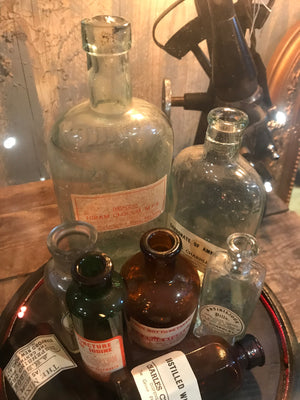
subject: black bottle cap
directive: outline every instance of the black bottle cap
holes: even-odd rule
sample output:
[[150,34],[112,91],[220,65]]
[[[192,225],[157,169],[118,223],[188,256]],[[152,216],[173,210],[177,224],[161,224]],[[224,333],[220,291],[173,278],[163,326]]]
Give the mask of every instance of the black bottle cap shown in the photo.
[[251,369],[257,366],[263,366],[265,362],[265,354],[262,346],[256,337],[250,334],[246,334],[245,337],[240,340],[241,341],[236,342],[236,345],[242,347],[245,356],[247,360],[247,369]]

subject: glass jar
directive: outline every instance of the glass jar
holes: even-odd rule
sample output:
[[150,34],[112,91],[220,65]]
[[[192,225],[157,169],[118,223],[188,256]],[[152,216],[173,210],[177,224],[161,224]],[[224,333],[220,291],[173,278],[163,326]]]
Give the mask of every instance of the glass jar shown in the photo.
[[183,253],[190,257],[194,264],[200,271],[204,272],[210,257],[215,252],[226,248],[227,237],[234,232],[244,232],[254,235],[260,225],[264,211],[266,198],[265,190],[261,178],[245,159],[239,153],[243,132],[248,123],[248,117],[244,112],[237,109],[220,107],[212,110],[208,115],[208,127],[204,145],[191,146],[181,151],[174,160],[171,177],[169,226],[179,234],[183,243]]
[[105,382],[109,380],[110,374],[126,365],[123,338],[123,306],[125,298],[125,287],[121,276],[113,270],[112,260],[104,253],[97,251],[86,253],[75,262],[72,268],[72,282],[67,290],[66,299],[67,305],[73,321],[74,330],[80,353],[87,373],[96,380]]
[[97,241],[97,230],[91,225],[81,221],[67,222],[59,225],[52,229],[47,238],[47,245],[52,257],[46,265],[44,271],[44,283],[48,293],[50,303],[55,312],[52,314],[57,317],[52,322],[57,335],[70,352],[78,352],[78,347],[73,333],[72,324],[65,301],[66,291],[72,280],[71,273],[71,268],[73,264],[82,253],[94,249]]
[[141,346],[153,350],[164,350],[182,341],[188,332],[198,304],[200,285],[199,277],[193,266],[186,257],[180,254],[181,248],[181,240],[175,233],[168,229],[156,228],[145,233],[142,237],[140,243],[141,251],[129,259],[122,268],[121,273],[126,283],[127,289],[127,298],[125,308],[129,337]]
[[117,271],[126,259],[137,251],[141,234],[150,228],[166,224],[165,200],[167,183],[171,167],[173,152],[173,131],[167,118],[158,108],[144,100],[132,97],[128,53],[131,46],[131,30],[130,23],[120,17],[106,16],[101,15],[93,18],[84,19],[81,24],[83,48],[87,52],[89,99],[67,111],[54,125],[48,145],[49,163],[60,214],[63,221],[80,220],[93,224],[99,233],[99,248],[111,256]]
[[227,241],[228,248],[228,252],[217,252],[211,259],[205,271],[200,299],[199,317],[194,328],[194,334],[199,337],[203,335],[211,334],[221,336],[231,344],[240,339],[245,335],[248,324],[250,321],[258,300],[263,288],[265,276],[265,268],[252,260],[258,253],[258,248],[256,240],[252,235],[241,233],[235,233],[230,235]]

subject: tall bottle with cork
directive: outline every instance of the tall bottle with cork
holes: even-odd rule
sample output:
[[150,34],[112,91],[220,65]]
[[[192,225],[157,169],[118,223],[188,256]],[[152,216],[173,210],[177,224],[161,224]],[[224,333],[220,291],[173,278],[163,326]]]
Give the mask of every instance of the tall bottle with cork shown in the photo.
[[84,19],[81,24],[82,32],[83,48],[87,52],[89,99],[66,112],[54,125],[48,146],[49,162],[61,218],[64,221],[79,220],[93,224],[101,234],[99,238],[100,248],[112,257],[117,271],[128,257],[138,251],[140,235],[153,227],[165,225],[166,219],[165,206],[166,188],[171,166],[173,151],[173,131],[167,119],[159,109],[146,101],[132,97],[128,52],[131,46],[131,30],[130,23],[120,17],[105,16],[101,15],[90,19]]

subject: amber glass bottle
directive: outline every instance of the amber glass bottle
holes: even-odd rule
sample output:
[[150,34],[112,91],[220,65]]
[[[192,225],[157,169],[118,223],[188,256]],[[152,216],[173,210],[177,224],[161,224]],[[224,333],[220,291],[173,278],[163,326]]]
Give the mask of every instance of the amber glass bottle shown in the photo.
[[174,399],[211,400],[219,400],[239,387],[242,383],[244,371],[264,364],[265,358],[263,349],[257,339],[251,335],[247,335],[232,347],[223,339],[217,336],[206,336],[199,339],[197,349],[184,353],[180,351],[173,351],[135,367],[130,371],[127,367],[111,375],[111,380],[118,394],[118,399],[126,400]]
[[180,254],[181,246],[181,238],[170,229],[151,229],[143,235],[140,241],[141,251],[128,260],[122,267],[121,272],[127,286],[127,299],[125,307],[129,337],[143,347],[154,350],[164,350],[180,342],[187,334],[197,306],[200,288],[199,277],[193,266],[186,257]]

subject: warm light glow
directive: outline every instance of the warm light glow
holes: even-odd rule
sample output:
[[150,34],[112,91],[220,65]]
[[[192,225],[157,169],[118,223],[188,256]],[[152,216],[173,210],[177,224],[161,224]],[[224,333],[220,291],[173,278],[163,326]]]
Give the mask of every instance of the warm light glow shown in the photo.
[[115,19],[114,18],[110,16],[106,16],[105,19],[107,23],[114,23],[115,21]]
[[275,119],[276,117],[276,122],[281,125],[284,126],[286,123],[286,114],[284,112],[280,111],[279,110],[276,114]]
[[18,318],[23,318],[27,310],[27,306],[21,306],[17,314]]
[[131,118],[134,120],[140,120],[144,119],[144,116],[142,114],[135,112],[132,110],[128,112],[131,114]]
[[14,137],[8,137],[8,138],[4,140],[3,145],[6,149],[10,149],[14,147],[16,144],[16,138]]

